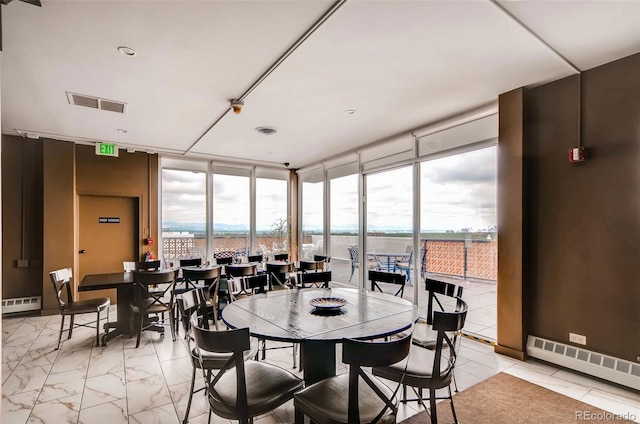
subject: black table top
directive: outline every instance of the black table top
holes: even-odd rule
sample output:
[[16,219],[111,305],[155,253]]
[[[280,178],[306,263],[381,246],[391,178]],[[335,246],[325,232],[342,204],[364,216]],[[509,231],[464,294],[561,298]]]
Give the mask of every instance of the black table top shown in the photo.
[[[227,305],[222,312],[222,319],[229,327],[236,328],[249,327],[251,335],[271,340],[299,342],[305,340],[314,340],[332,342],[338,342],[345,338],[370,339],[391,335],[409,328],[418,318],[418,308],[409,301],[386,294],[347,288],[333,288],[331,289],[311,289],[274,291],[264,295],[253,295]],[[348,301],[338,314],[317,313],[309,303],[311,299],[327,296],[339,297]]]
[[85,275],[78,287],[78,291],[84,291],[105,289],[116,288],[121,285],[130,285],[134,283],[133,278],[133,272],[123,272],[100,274],[89,274]]

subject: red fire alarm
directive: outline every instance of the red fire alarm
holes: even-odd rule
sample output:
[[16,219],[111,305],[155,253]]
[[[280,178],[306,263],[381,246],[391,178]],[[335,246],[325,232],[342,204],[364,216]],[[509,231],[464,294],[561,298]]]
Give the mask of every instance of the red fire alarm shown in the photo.
[[585,147],[577,147],[569,150],[569,161],[573,163],[574,162],[582,162],[586,160],[586,151]]
[[153,239],[151,238],[146,238],[145,241],[145,245],[153,245],[154,243]]

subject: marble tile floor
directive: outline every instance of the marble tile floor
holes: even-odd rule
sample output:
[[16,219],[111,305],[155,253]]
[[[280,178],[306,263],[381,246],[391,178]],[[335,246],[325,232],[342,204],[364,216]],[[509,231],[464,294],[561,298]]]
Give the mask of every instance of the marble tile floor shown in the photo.
[[[5,424],[40,423],[60,424],[65,423],[109,424],[128,423],[181,423],[185,411],[191,373],[191,366],[187,350],[180,339],[173,343],[169,336],[162,337],[154,333],[144,333],[140,347],[135,349],[135,339],[116,338],[106,347],[95,347],[94,332],[85,328],[75,330],[72,338],[63,342],[59,351],[55,350],[59,321],[59,316],[5,317],[2,321],[2,407],[1,422]],[[522,362],[494,353],[491,346],[463,338],[456,373],[459,389],[463,390],[501,371],[519,377],[616,414],[631,414],[640,420],[640,393],[629,390],[538,362]],[[256,419],[255,424],[292,423],[294,414],[291,401],[271,413]],[[194,398],[189,422],[194,424],[207,423],[207,405],[204,397],[200,392]],[[267,361],[291,370],[291,348],[268,351]],[[419,409],[415,402],[401,406],[398,422],[416,413]],[[212,423],[230,423],[230,421],[213,416]],[[115,319],[115,308],[111,313]],[[339,367],[340,372],[347,368]]]

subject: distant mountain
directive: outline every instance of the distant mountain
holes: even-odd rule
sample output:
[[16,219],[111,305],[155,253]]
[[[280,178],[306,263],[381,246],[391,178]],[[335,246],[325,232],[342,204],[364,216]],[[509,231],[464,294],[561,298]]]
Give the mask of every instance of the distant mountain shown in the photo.
[[[169,221],[165,221],[162,225],[163,231],[172,232],[176,232],[180,231],[185,232],[194,232],[202,233],[206,232],[206,223],[184,223]],[[232,225],[220,223],[214,223],[214,227],[215,231],[226,232],[248,232],[248,226],[244,225]]]

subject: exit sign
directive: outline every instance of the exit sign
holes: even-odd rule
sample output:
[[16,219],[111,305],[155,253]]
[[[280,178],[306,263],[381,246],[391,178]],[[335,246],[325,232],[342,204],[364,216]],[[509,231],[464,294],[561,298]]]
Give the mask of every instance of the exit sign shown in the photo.
[[107,156],[118,157],[118,146],[115,144],[103,143],[99,143],[97,144],[96,145],[96,154],[98,155]]

